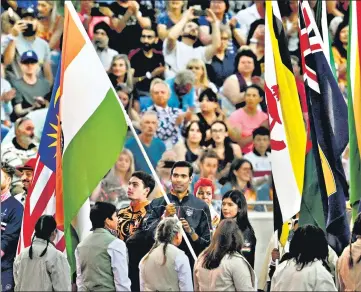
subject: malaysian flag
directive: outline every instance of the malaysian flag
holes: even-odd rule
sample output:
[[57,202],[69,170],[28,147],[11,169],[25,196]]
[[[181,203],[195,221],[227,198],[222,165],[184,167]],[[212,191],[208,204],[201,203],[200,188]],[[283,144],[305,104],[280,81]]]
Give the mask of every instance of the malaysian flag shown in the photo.
[[[29,189],[25,204],[21,233],[20,234],[17,253],[18,254],[25,248],[31,245],[31,243],[36,223],[40,216],[45,215],[52,215],[56,217],[56,179],[58,174],[56,170],[57,160],[58,155],[56,154],[59,149],[58,140],[59,135],[58,131],[59,115],[60,83],[60,70],[61,66],[59,65],[57,75],[53,87],[52,96],[44,126],[35,168],[33,180]],[[54,242],[57,249],[63,252],[65,251],[65,243],[63,226],[58,226],[57,237]]]
[[326,229],[330,246],[340,255],[344,247],[348,245],[349,237],[349,228],[346,215],[346,203],[345,201],[348,196],[348,188],[341,161],[341,156],[348,142],[348,131],[347,108],[345,101],[332,72],[330,65],[325,55],[324,44],[317,26],[311,9],[308,2],[301,0],[299,14],[301,57],[309,112],[313,150],[317,170],[318,182],[320,188],[323,211],[314,207],[314,212],[323,212],[326,224]]

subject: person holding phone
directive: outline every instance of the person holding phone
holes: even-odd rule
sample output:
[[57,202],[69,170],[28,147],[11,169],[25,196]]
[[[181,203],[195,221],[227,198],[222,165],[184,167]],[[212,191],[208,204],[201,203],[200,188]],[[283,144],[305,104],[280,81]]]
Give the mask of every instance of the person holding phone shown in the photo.
[[37,63],[39,63],[39,68],[36,72],[36,76],[43,77],[48,80],[51,85],[53,82],[53,77],[50,58],[50,48],[48,43],[44,40],[37,36],[38,26],[37,14],[33,8],[29,8],[21,11],[21,20],[16,21],[13,27],[12,26],[10,37],[11,39],[3,54],[4,58],[4,63],[7,67],[9,75],[13,80],[21,77],[23,73],[21,66],[21,58],[24,53],[30,50],[34,52],[37,56]]
[[[219,21],[224,25],[230,26],[232,37],[233,38],[228,40],[228,44],[227,51],[230,54],[235,55],[238,48],[246,43],[246,39],[241,32],[241,27],[237,20],[233,16],[229,11],[229,7],[230,5],[228,0],[211,0],[210,3],[210,10],[213,11]],[[212,39],[211,35],[212,29],[207,17],[203,16],[199,18],[200,30],[200,39],[202,44],[207,45],[211,43]]]
[[[182,19],[170,29],[168,35],[163,44],[163,53],[165,61],[169,68],[166,72],[166,78],[174,77],[178,72],[184,70],[190,60],[194,58],[202,60],[206,64],[210,63],[218,48],[221,44],[219,25],[219,22],[215,14],[210,9],[206,10],[208,19],[212,26],[212,42],[208,45],[194,48],[194,45],[199,38],[199,26],[196,20],[199,16],[195,15],[200,14],[199,10],[191,6],[183,15]],[[181,36],[181,41],[177,40]]]
[[14,106],[14,110],[15,118],[19,118],[25,116],[30,112],[34,110],[46,107],[48,105],[50,96],[51,88],[50,83],[45,79],[37,76],[37,72],[39,69],[38,55],[33,51],[27,51],[22,54],[20,61],[21,69],[23,73],[23,77],[17,80],[13,81],[13,85],[16,91],[16,95],[13,102]]

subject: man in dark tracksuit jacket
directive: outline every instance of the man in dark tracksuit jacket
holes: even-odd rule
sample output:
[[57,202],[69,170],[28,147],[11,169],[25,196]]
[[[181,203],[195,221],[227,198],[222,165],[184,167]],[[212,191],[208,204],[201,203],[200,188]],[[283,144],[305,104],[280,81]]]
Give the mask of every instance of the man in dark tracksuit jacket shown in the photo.
[[21,228],[23,213],[23,206],[18,200],[11,196],[9,191],[12,179],[16,169],[2,162],[1,169],[1,279],[2,291],[14,291],[13,269],[13,265],[15,257]]
[[[192,180],[192,176],[193,170],[191,165],[187,162],[183,161],[179,161],[174,164],[171,172],[172,192],[167,195],[171,204],[168,205],[164,197],[153,200],[149,207],[148,213],[143,220],[143,228],[148,231],[154,233],[159,222],[162,218],[176,215],[182,222],[183,227],[192,246],[197,257],[210,243],[211,229],[212,229],[210,212],[208,205],[188,192],[189,186]],[[179,248],[185,252],[190,261],[191,268],[193,269],[194,264],[194,260],[189,250],[185,241],[183,240]]]

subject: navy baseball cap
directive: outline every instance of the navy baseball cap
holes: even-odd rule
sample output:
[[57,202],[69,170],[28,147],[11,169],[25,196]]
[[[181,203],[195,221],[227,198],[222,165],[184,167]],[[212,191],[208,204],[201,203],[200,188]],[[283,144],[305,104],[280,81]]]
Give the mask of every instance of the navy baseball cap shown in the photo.
[[23,63],[37,63],[38,61],[38,57],[36,53],[34,51],[30,50],[25,52],[21,55],[21,59],[20,62]]

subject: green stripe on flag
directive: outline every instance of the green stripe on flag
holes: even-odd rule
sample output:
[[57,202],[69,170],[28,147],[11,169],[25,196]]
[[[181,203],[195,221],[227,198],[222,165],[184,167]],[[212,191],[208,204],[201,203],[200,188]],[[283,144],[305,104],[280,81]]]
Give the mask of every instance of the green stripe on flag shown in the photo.
[[[361,45],[357,40],[353,40],[352,37],[353,29],[357,29],[352,26],[354,17],[361,17],[361,16],[357,15],[356,11],[353,11],[354,5],[350,5],[349,36],[347,58],[347,64],[348,72],[347,70],[348,92],[348,115],[349,137],[349,150],[350,172],[350,203],[352,206],[352,218],[354,222],[358,213],[360,209],[361,203],[360,201],[361,197],[361,162],[360,149],[358,147],[357,135],[355,123],[354,108],[353,100],[356,98],[360,98],[360,92],[355,92],[355,88],[352,88],[352,85],[361,81],[357,80],[353,81],[351,78],[352,70],[356,70],[355,66],[359,66],[359,64],[351,64],[351,56],[352,52],[360,49]],[[356,78],[360,78],[360,76],[356,76]],[[357,43],[358,47],[355,47]]]
[[[109,89],[104,99],[99,106],[73,138],[63,155],[63,185],[64,207],[64,223],[66,246],[72,246],[71,228],[70,228],[72,220],[77,216],[79,210],[95,188],[104,176],[115,163],[123,147],[127,130],[127,124],[119,102],[112,89]],[[68,257],[72,270],[75,271],[75,265],[71,249],[67,249],[68,253]]]
[[321,228],[326,232],[326,226],[321,194],[318,182],[318,179],[316,165],[312,149],[307,153],[306,158],[304,184],[302,198],[301,207],[299,219],[299,226],[303,226],[307,224],[317,226]]

